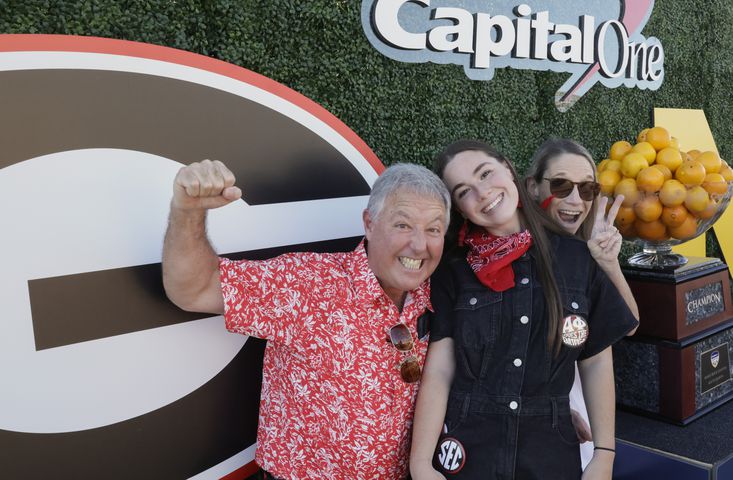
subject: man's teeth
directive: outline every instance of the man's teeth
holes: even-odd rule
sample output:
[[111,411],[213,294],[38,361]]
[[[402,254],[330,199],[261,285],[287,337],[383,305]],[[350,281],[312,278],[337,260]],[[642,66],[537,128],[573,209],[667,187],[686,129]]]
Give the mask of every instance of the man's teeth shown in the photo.
[[502,199],[503,199],[504,195],[502,192],[493,202],[483,209],[483,213],[487,213],[497,205],[499,204]]
[[423,261],[419,259],[415,259],[407,257],[399,257],[399,260],[403,266],[407,267],[405,268],[416,270],[420,268]]

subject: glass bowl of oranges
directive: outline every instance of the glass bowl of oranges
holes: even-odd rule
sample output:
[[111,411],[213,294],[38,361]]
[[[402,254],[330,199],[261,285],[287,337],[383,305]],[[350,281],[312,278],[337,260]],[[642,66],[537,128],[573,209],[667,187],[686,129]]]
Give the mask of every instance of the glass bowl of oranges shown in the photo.
[[699,236],[715,223],[728,205],[733,191],[733,169],[713,151],[682,151],[677,140],[663,127],[654,127],[640,131],[635,145],[625,141],[617,141],[610,147],[609,157],[598,164],[598,179],[603,194],[613,198],[621,194],[625,197],[614,222],[624,239],[641,244],[642,251],[632,256],[628,261],[630,265],[645,268],[673,268],[685,264],[688,260],[683,256],[672,252],[671,247]]

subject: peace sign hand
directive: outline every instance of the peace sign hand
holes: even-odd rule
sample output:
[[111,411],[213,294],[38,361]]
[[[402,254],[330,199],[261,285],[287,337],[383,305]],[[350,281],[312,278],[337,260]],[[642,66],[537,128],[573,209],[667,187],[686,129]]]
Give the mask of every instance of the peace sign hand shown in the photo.
[[609,197],[601,196],[597,203],[595,221],[593,225],[591,236],[587,243],[591,254],[598,264],[605,270],[617,264],[622,241],[622,237],[618,230],[614,225],[615,218],[624,199],[624,195],[617,195],[607,214],[606,209]]

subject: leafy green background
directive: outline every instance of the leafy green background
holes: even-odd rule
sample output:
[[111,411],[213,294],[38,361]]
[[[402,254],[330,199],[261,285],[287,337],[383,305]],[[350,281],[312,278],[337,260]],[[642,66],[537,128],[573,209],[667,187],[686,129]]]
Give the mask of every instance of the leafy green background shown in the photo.
[[554,95],[569,74],[503,69],[489,82],[469,80],[459,65],[405,64],[386,58],[369,44],[363,32],[360,19],[360,0],[172,0],[0,1],[0,33],[45,33],[99,36],[144,42],[187,50],[231,62],[277,80],[323,105],[363,138],[385,164],[404,160],[429,165],[435,153],[448,143],[459,138],[476,138],[486,140],[511,157],[522,172],[535,148],[548,136],[572,137],[587,146],[597,159],[602,159],[612,142],[622,139],[633,140],[637,132],[650,125],[653,107],[704,109],[722,157],[732,158],[733,123],[729,119],[733,95],[730,86],[733,57],[733,3],[729,0],[659,0],[642,35],[659,37],[665,49],[665,81],[657,91],[624,88],[609,89],[597,83],[568,113],[561,113],[554,107]]

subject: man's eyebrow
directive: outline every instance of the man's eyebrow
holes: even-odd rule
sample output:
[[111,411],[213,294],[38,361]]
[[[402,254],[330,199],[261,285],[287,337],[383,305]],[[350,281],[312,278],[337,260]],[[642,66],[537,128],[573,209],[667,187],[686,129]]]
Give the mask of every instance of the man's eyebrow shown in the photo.
[[[489,162],[483,162],[477,166],[472,173],[474,177],[484,166],[489,164]],[[456,185],[455,185],[451,191],[451,196],[454,194],[457,189],[465,185],[466,184],[460,183]]]
[[[412,218],[408,213],[402,210],[397,210],[394,212],[395,216],[402,217],[408,220],[411,220]],[[431,224],[435,222],[444,222],[445,220],[445,214],[444,213],[438,215],[427,223]]]

